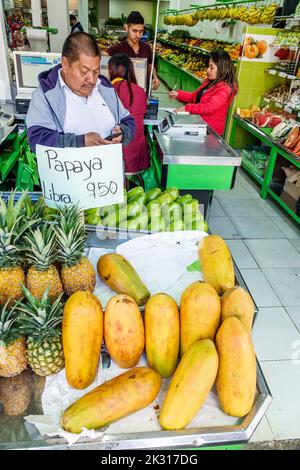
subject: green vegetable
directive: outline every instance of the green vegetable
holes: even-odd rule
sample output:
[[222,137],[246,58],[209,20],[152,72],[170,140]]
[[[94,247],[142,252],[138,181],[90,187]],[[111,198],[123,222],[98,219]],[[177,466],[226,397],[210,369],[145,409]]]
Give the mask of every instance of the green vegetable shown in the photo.
[[172,202],[172,203],[168,205],[164,205],[162,209],[163,215],[166,222],[169,223],[173,220],[183,219],[182,218],[182,213],[183,215],[182,207],[178,204],[176,202]]
[[85,223],[89,225],[102,225],[102,221],[100,216],[96,214],[92,215],[89,215],[85,217]]
[[139,195],[143,193],[144,193],[144,189],[140,186],[133,188],[127,192],[127,201],[130,202],[130,200]]
[[182,205],[192,200],[193,199],[192,195],[188,194],[184,194],[186,195],[180,196],[174,201],[177,203],[181,205]]
[[167,230],[166,229],[166,224],[164,218],[161,216],[150,221],[149,226],[148,224],[148,229],[151,231],[159,232]]
[[146,195],[145,204],[147,205],[150,201],[154,200],[158,197],[159,197],[161,193],[161,189],[159,188],[154,188],[150,190],[146,193]]
[[127,226],[128,230],[137,230],[135,231],[142,230],[147,230],[148,226],[148,214],[145,212],[143,212],[143,213],[134,218],[131,219],[127,221]]
[[102,223],[104,226],[113,227],[118,227],[120,222],[121,221],[126,219],[127,215],[126,204],[125,206],[119,207],[115,207],[115,211],[110,213],[105,217],[102,219]]
[[165,190],[162,194],[168,193],[169,194],[172,196],[172,200],[174,201],[178,198],[179,194],[179,190],[177,188],[171,187],[173,188],[169,188]]
[[160,216],[161,216],[161,206],[157,201],[157,199],[150,201],[147,205],[147,209],[149,217],[151,220]]
[[174,199],[171,193],[169,192],[163,192],[159,197],[154,200],[156,202],[162,205],[163,204],[168,204],[172,203]]
[[127,217],[128,219],[137,217],[138,216],[142,213],[143,209],[143,205],[138,202],[132,202],[127,205]]
[[146,193],[142,193],[130,199],[130,204],[134,202],[137,202],[142,205],[146,204],[145,199],[146,201]]
[[185,229],[185,227],[183,222],[180,218],[179,220],[174,220],[170,222],[171,223],[167,225],[166,230],[167,231],[180,231]]

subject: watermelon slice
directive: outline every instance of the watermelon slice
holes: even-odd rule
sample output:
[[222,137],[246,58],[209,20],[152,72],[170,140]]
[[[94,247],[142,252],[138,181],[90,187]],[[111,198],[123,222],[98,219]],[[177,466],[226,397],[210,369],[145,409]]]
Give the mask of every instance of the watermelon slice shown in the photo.
[[270,117],[267,116],[263,114],[261,114],[258,118],[257,126],[261,128],[268,127],[268,124],[270,120]]
[[268,127],[270,128],[274,128],[284,120],[279,116],[274,115],[270,117],[270,119],[268,123]]

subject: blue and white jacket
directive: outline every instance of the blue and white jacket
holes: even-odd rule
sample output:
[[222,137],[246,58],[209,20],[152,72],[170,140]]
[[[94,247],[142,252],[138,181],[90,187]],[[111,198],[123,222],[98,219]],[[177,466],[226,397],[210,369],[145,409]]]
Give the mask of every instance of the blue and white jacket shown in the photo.
[[[26,119],[28,140],[31,150],[35,153],[36,145],[39,144],[54,147],[85,147],[84,135],[77,135],[70,133],[64,133],[64,124],[66,113],[66,99],[65,94],[61,86],[58,74],[61,65],[58,65],[48,71],[42,72],[39,76],[39,86],[33,93]],[[135,133],[135,124],[134,119],[124,107],[118,97],[112,85],[106,77],[99,75],[101,82],[98,87],[99,92],[109,108],[115,120],[115,126],[119,125],[123,133],[122,144],[126,145],[130,143]]]

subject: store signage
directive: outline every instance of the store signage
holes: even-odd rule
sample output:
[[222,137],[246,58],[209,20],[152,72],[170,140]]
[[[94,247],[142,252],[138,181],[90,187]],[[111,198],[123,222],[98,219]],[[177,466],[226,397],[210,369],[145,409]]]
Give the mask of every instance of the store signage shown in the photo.
[[124,196],[124,180],[122,146],[121,144],[99,146],[78,148],[56,148],[38,145],[36,154],[39,174],[43,196],[48,207],[53,208],[60,205],[77,203],[81,209],[85,209],[99,207],[123,202]]

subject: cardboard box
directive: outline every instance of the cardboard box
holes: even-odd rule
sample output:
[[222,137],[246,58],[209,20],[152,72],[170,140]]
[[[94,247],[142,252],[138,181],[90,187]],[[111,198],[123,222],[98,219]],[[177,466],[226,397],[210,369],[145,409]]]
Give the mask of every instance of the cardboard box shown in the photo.
[[283,169],[286,175],[286,178],[284,186],[283,191],[284,192],[288,194],[294,199],[298,200],[300,196],[300,170],[292,166],[288,167],[283,167]]

